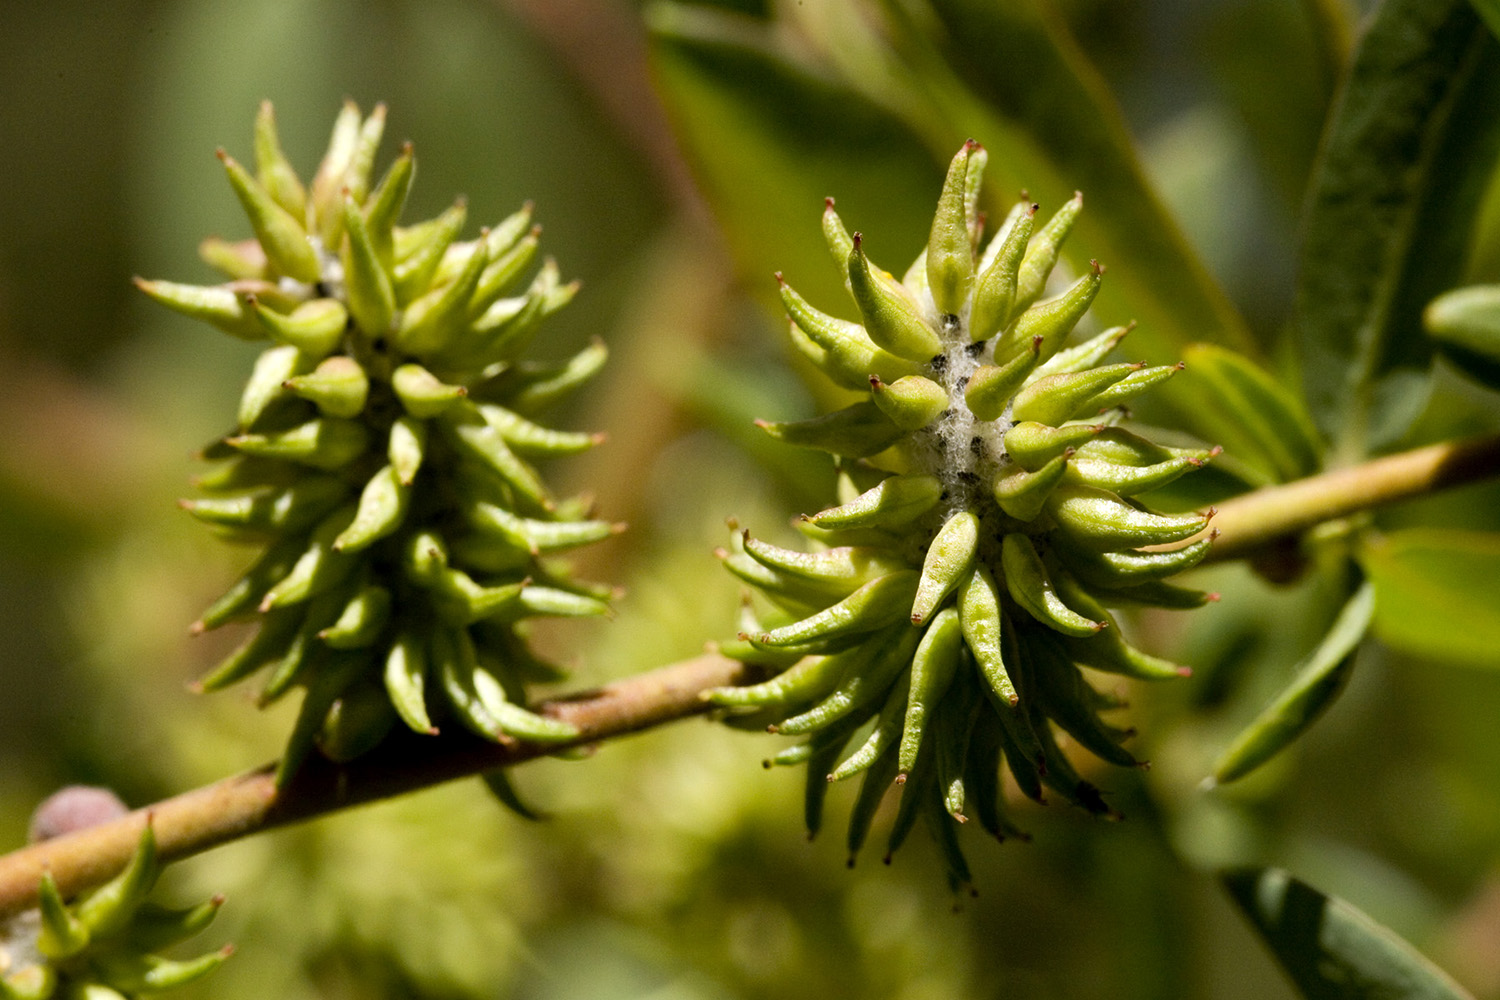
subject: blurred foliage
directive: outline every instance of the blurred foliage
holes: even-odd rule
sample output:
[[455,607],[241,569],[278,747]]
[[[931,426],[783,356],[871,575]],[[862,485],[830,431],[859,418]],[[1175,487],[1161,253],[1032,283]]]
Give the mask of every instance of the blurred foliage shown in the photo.
[[[627,585],[618,620],[539,634],[587,686],[686,656],[731,629],[738,591],[710,554],[727,514],[765,526],[823,502],[832,476],[821,462],[764,446],[746,420],[810,415],[817,404],[787,361],[771,271],[828,302],[817,212],[831,194],[848,222],[892,241],[879,260],[908,259],[921,243],[946,157],[970,134],[991,149],[991,173],[1053,205],[1079,187],[1090,200],[1069,263],[1109,265],[1097,322],[1141,321],[1132,347],[1164,363],[1200,341],[1243,348],[1291,395],[1308,376],[1295,351],[1311,269],[1385,268],[1373,280],[1420,291],[1379,317],[1380,343],[1425,352],[1411,309],[1425,295],[1500,276],[1500,193],[1482,129],[1448,129],[1447,177],[1424,192],[1462,194],[1477,225],[1456,233],[1451,210],[1407,202],[1411,258],[1377,260],[1335,225],[1298,270],[1301,205],[1327,196],[1336,157],[1317,162],[1318,141],[1360,26],[1342,0],[1029,0],[1025,4],[832,0],[656,5],[439,0],[72,3],[11,6],[0,42],[0,163],[0,616],[7,652],[0,664],[0,830],[19,844],[31,805],[63,781],[105,782],[138,805],[270,759],[289,723],[233,696],[194,698],[183,686],[235,637],[186,638],[185,626],[243,564],[172,507],[193,470],[189,452],[225,429],[252,350],[131,298],[131,273],[208,277],[192,253],[202,235],[244,236],[211,151],[247,152],[256,103],[274,99],[290,159],[306,170],[342,97],[390,103],[392,139],[412,138],[421,155],[413,219],[463,190],[475,218],[492,219],[533,198],[549,251],[586,289],[552,327],[557,357],[600,334],[613,352],[603,383],[569,425],[610,428],[609,445],[553,471],[633,530],[581,556],[586,573]],[[1124,824],[1102,825],[1059,806],[1015,810],[1032,843],[965,844],[981,895],[953,901],[924,836],[895,862],[846,870],[837,837],[806,845],[799,826],[801,774],[760,769],[764,741],[695,721],[607,746],[586,762],[542,761],[515,774],[522,794],[552,817],[532,825],[503,812],[474,781],[233,845],[168,873],[181,897],[226,892],[220,931],[240,952],[193,996],[414,997],[1279,997],[1293,988],[1212,876],[1223,866],[1278,866],[1403,935],[1480,997],[1500,997],[1500,675],[1489,667],[1500,487],[1484,483],[1380,512],[1358,556],[1377,587],[1376,640],[1360,648],[1346,693],[1305,737],[1259,770],[1211,794],[1197,788],[1219,755],[1314,651],[1356,581],[1348,534],[1321,537],[1299,582],[1274,587],[1241,565],[1202,568],[1193,582],[1223,595],[1201,613],[1142,616],[1133,634],[1197,672],[1187,682],[1128,691],[1153,769],[1106,782]],[[1422,399],[1404,445],[1500,429],[1495,394],[1422,359]],[[671,137],[625,117],[588,65],[640,64],[645,22],[656,28],[654,72],[701,193],[683,189]],[[619,29],[608,52],[583,49],[562,8]],[[1476,50],[1493,47],[1461,4],[1388,4],[1445,11]],[[1390,357],[1329,342],[1368,374]],[[1495,82],[1476,55],[1452,86]]]

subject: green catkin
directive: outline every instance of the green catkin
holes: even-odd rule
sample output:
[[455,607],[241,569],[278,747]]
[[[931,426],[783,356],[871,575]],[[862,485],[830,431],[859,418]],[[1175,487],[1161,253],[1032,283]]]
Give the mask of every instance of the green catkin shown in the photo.
[[377,744],[392,723],[425,735],[452,721],[490,738],[554,741],[573,737],[572,728],[527,710],[523,682],[537,672],[521,633],[526,617],[604,614],[608,592],[569,580],[551,557],[621,530],[557,502],[533,462],[593,448],[601,436],[551,430],[535,417],[596,374],[607,353],[597,341],[566,362],[542,364],[520,356],[541,321],[575,293],[550,261],[537,268],[538,236],[529,204],[472,240],[461,239],[468,211],[461,200],[431,221],[399,225],[416,167],[412,148],[405,146],[377,185],[371,183],[386,111],[379,106],[368,118],[346,103],[314,180],[304,186],[282,153],[269,103],[256,119],[254,176],[226,154],[220,156],[232,189],[246,211],[255,240],[204,244],[203,255],[231,280],[214,288],[137,281],[150,297],[238,336],[269,342],[241,399],[236,430],[204,451],[227,466],[202,480],[213,495],[183,505],[222,534],[265,544],[265,555],[192,627],[195,633],[251,617],[258,631],[198,684],[215,690],[269,667],[263,702],[302,688],[305,697],[279,776],[285,781],[315,748],[341,760]]
[[126,1000],[182,986],[212,972],[234,951],[229,947],[184,961],[154,954],[204,930],[218,912],[222,896],[195,907],[176,911],[146,901],[163,868],[149,814],[130,860],[113,879],[66,902],[49,871],[40,880],[38,917],[30,944],[17,941],[15,935],[28,933],[25,923],[12,927],[5,968],[0,969],[0,996],[30,1000],[83,997],[117,997]]
[[[1096,264],[1054,298],[1038,301],[1083,204],[1076,196],[1040,226],[1029,201],[1016,206],[987,246],[980,246],[977,202],[985,151],[971,141],[953,158],[924,249],[900,282],[868,260],[864,238],[848,230],[828,200],[823,213],[823,234],[862,323],[839,320],[817,309],[781,281],[781,296],[798,348],[837,384],[869,395],[839,411],[797,423],[760,422],[779,441],[833,453],[839,462],[838,504],[805,516],[797,526],[815,545],[803,553],[737,537],[723,564],[777,607],[778,622],[723,649],[784,673],[751,689],[713,691],[708,698],[733,710],[728,721],[767,721],[772,732],[808,734],[809,742],[772,758],[777,765],[807,761],[809,829],[821,823],[825,775],[865,774],[850,821],[851,858],[863,843],[892,778],[907,778],[890,843],[894,851],[920,815],[932,827],[955,886],[970,878],[954,832],[966,809],[996,838],[1020,835],[1002,810],[998,775],[1007,767],[1023,794],[1042,802],[1045,789],[1093,813],[1111,814],[1099,791],[1079,778],[1057,745],[1054,726],[1111,764],[1137,763],[1120,744],[1127,732],[1099,718],[1111,705],[1085,682],[1079,664],[1142,678],[1177,677],[1186,671],[1129,645],[1105,605],[1194,606],[1213,597],[1164,580],[1204,558],[1209,513],[1157,514],[1133,499],[1212,460],[1216,449],[1166,449],[1119,428],[1118,404],[1174,375],[1178,365],[1102,364],[1131,329],[1119,327],[1067,344],[1101,287],[1105,270]],[[871,734],[845,757],[853,729],[876,715]],[[904,697],[899,740],[893,718],[898,694]],[[795,651],[827,658],[794,660]]]

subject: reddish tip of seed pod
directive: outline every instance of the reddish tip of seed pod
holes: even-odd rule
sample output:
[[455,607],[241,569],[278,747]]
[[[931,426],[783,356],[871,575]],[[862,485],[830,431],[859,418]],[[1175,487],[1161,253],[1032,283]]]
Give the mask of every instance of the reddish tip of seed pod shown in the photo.
[[785,284],[785,283],[782,271],[777,271],[772,273],[779,286]]
[[[1032,203],[1027,210],[1028,217],[1033,217],[1040,211],[1040,205],[1036,203]],[[1023,197],[1026,195],[1023,191]]]
[[1205,599],[1209,602],[1217,603],[1221,600],[1221,596],[1219,592],[1208,592]]
[[868,378],[869,383],[873,391],[879,392],[885,388],[885,383],[883,383],[877,374],[870,374]]
[[924,619],[922,615],[914,613],[910,617],[911,622],[914,626],[918,626],[922,624]]
[[222,162],[227,164],[233,162],[223,147],[218,147],[215,151],[215,156]]
[[1041,335],[1036,335],[1032,337],[1031,346],[1032,353],[1039,353],[1040,346],[1041,346],[1045,338]]
[[898,773],[894,780],[894,783],[899,786],[905,784],[908,776],[904,773]]
[[855,250],[859,250],[862,243],[862,233],[858,232],[852,233],[852,241]]
[[217,952],[224,958],[231,957],[235,952],[235,946],[231,943],[227,943]]
[[1177,674],[1182,677],[1188,677],[1192,676],[1193,672],[1191,667],[1183,666],[1177,668]]
[[1207,457],[1210,459],[1215,458],[1223,452],[1223,447],[1219,445],[1215,445],[1211,449]]
[[827,196],[825,199],[825,210],[833,210],[835,203],[835,199],[831,196]]
[[1221,529],[1215,527],[1209,532],[1208,540],[1211,542],[1215,541],[1221,534]]
[[1109,624],[1105,621],[1094,622],[1094,631],[1096,634],[1104,630]]
[[1105,269],[1097,259],[1091,259],[1090,263],[1092,272],[1096,276],[1104,274]]
[[955,812],[950,814],[957,822],[962,824],[968,822],[968,817],[961,813]]
[[834,782],[835,778],[833,774],[831,772],[825,776],[826,782],[830,784]]
[[189,635],[195,637],[202,635],[207,629],[205,623],[200,620],[194,622],[189,626],[188,631]]
[[1218,512],[1216,506],[1211,506],[1204,514],[1205,522],[1211,520]]
[[1186,366],[1185,361],[1180,360],[1176,363],[1175,367],[1177,371],[1185,370]]
[[754,425],[759,428],[764,429],[770,426],[771,422],[761,418],[754,419]]

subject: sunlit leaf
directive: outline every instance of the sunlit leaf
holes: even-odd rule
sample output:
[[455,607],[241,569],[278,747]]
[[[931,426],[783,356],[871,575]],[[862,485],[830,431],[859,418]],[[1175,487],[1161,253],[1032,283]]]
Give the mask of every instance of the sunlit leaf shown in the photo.
[[1200,426],[1233,457],[1256,466],[1272,481],[1286,482],[1317,471],[1321,460],[1321,440],[1302,402],[1280,382],[1249,359],[1225,348],[1206,344],[1192,344],[1182,351],[1187,368],[1180,378],[1205,385],[1205,395],[1216,403],[1197,416]]
[[1472,1000],[1471,995],[1405,941],[1344,900],[1323,893],[1277,868],[1257,868],[1226,872],[1222,877],[1224,885],[1304,997],[1310,1000]]
[[1493,388],[1500,388],[1500,285],[1473,285],[1446,293],[1433,300],[1426,308],[1423,318],[1427,330],[1447,357],[1464,373]]
[[1412,528],[1369,539],[1359,553],[1359,559],[1376,590],[1377,606],[1374,625],[1377,635],[1388,644],[1413,653],[1480,667],[1500,667],[1500,537],[1498,533]]
[[1321,428],[1346,456],[1395,441],[1419,414],[1427,399],[1432,346],[1419,332],[1422,306],[1459,277],[1474,215],[1500,145],[1500,47],[1465,0],[1389,0],[1377,9],[1358,47],[1347,83],[1329,126],[1309,203],[1296,308],[1310,407]]

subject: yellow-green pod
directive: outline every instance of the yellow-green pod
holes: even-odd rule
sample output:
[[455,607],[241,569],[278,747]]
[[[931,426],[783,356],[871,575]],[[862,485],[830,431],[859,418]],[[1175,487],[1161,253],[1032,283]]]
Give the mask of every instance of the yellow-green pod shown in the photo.
[[1001,365],[981,365],[971,375],[965,387],[965,400],[971,412],[980,420],[991,421],[999,419],[1040,359],[1038,342]]
[[94,939],[109,937],[122,931],[128,924],[136,909],[144,900],[154,886],[161,870],[155,835],[148,817],[137,842],[136,848],[124,869],[109,881],[83,897],[74,907],[74,915]]
[[827,781],[834,782],[846,780],[869,769],[901,740],[904,715],[908,701],[909,674],[902,674],[891,687],[876,718],[875,726],[864,742],[835,767],[827,776]]
[[872,704],[886,693],[893,682],[908,666],[923,632],[901,621],[869,638],[857,654],[851,652],[849,664],[835,689],[814,706],[774,726],[775,732],[791,735],[812,732],[845,718]]
[[221,149],[217,154],[224,166],[230,182],[268,259],[277,271],[305,284],[315,284],[321,279],[321,270],[317,254],[301,222],[275,201],[262,185],[257,181],[236,161]]
[[392,599],[389,590],[377,585],[371,585],[362,588],[349,600],[333,624],[319,631],[317,637],[330,647],[337,649],[355,649],[371,645],[378,637],[389,619]]
[[886,479],[848,503],[819,512],[809,518],[816,526],[827,528],[903,527],[934,508],[942,498],[943,488],[938,477],[927,474],[897,474]]
[[902,286],[870,262],[865,255],[860,234],[856,233],[846,267],[853,296],[861,314],[867,334],[876,345],[898,356],[913,361],[925,362],[942,353],[943,345],[937,334],[923,319],[916,305]]
[[986,255],[994,254],[992,261],[988,261],[977,282],[970,319],[970,339],[976,342],[990,338],[1009,325],[1017,290],[1017,273],[1034,225],[1035,205],[1028,204],[1017,206],[1021,210],[1002,234],[996,236]]
[[975,280],[975,263],[970,224],[972,213],[969,180],[970,161],[980,144],[969,139],[951,162],[932,222],[925,258],[927,283],[939,313],[957,316],[970,298]]
[[366,204],[364,210],[364,219],[369,238],[382,269],[388,272],[393,271],[395,262],[395,248],[394,229],[406,201],[414,176],[415,165],[412,143],[406,142]]
[[312,205],[312,226],[324,239],[324,246],[331,248],[337,245],[330,237],[338,234],[342,221],[342,191],[345,186],[345,176],[357,142],[362,119],[358,107],[351,101],[345,100],[336,119],[325,154],[313,178],[309,194]]
[[863,401],[838,410],[802,421],[780,422],[757,420],[755,425],[779,441],[796,446],[816,449],[851,458],[862,458],[877,454],[901,440],[908,433],[900,427],[873,402]]
[[827,355],[823,368],[836,380],[851,389],[865,389],[872,374],[888,382],[919,372],[919,365],[877,346],[860,325],[828,315],[812,307],[782,279],[781,272],[776,273],[781,299],[794,327],[794,332],[800,332]]
[[266,332],[247,303],[245,295],[225,286],[201,286],[135,277],[133,281],[137,288],[159,303],[185,316],[208,323],[225,332],[244,340],[265,340]]
[[422,635],[412,629],[403,629],[392,643],[386,658],[383,676],[385,688],[393,706],[402,720],[412,730],[421,734],[436,735],[438,731],[430,721],[425,702],[428,673],[427,645]]
[[905,708],[898,754],[898,774],[910,774],[915,765],[929,719],[948,691],[960,665],[963,637],[959,610],[945,606],[932,620],[913,655],[909,694]]
[[947,390],[932,380],[920,375],[905,376],[889,384],[881,381],[878,376],[872,375],[869,380],[873,401],[898,428],[908,431],[924,428],[948,409],[949,401]]
[[1031,240],[1019,269],[1016,298],[1012,313],[1025,309],[1040,296],[1045,287],[1047,279],[1056,263],[1061,246],[1069,233],[1082,207],[1082,193],[1075,193],[1073,199],[1063,205]]
[[952,515],[938,531],[926,552],[917,589],[910,612],[910,619],[915,626],[926,621],[934,612],[973,570],[977,556],[980,528],[979,516],[969,510],[961,510]]
[[1070,454],[1065,452],[1052,459],[1036,471],[1031,472],[1018,465],[1005,465],[999,471],[993,485],[993,494],[997,502],[1006,513],[1018,520],[1029,522],[1035,520],[1058,484],[1063,481],[1070,462]]
[[92,939],[89,929],[66,907],[51,871],[43,871],[39,891],[39,909],[41,925],[36,941],[37,950],[44,957],[55,961],[66,959],[84,950]]
[[404,521],[410,503],[411,487],[402,481],[394,466],[386,465],[373,475],[363,489],[353,521],[334,539],[333,548],[337,551],[351,553],[360,551],[397,530]]
[[460,199],[421,232],[422,239],[409,248],[409,252],[403,255],[399,230],[396,235],[397,260],[393,274],[393,283],[397,304],[404,306],[429,290],[432,279],[447,249],[457,238],[466,220],[466,204]]
[[1014,600],[1038,622],[1064,634],[1079,637],[1091,637],[1106,627],[1105,621],[1092,619],[1068,606],[1055,589],[1052,579],[1029,538],[1019,533],[1006,534],[1002,546],[1002,567],[1008,591]]
[[1036,471],[1071,448],[1076,449],[1106,429],[1104,424],[1066,424],[1059,428],[1033,421],[1022,421],[1012,425],[1005,433],[1003,441],[1007,456],[1012,462],[1029,471]]
[[1182,541],[1204,530],[1215,511],[1211,508],[1207,513],[1155,514],[1132,506],[1110,492],[1085,486],[1063,483],[1054,489],[1045,508],[1071,539],[1086,548],[1097,551],[1110,551]]
[[332,471],[347,465],[365,453],[369,443],[368,432],[361,422],[336,418],[320,417],[284,431],[262,434],[243,434],[225,439],[228,444],[244,454],[282,459],[315,468]]
[[408,485],[414,482],[425,455],[428,430],[427,423],[409,416],[397,417],[392,426],[388,440],[387,457],[401,483]]
[[964,640],[991,692],[1007,704],[1015,706],[1019,698],[1005,663],[1002,643],[1003,629],[999,592],[990,570],[980,563],[960,586],[957,595],[957,607]]
[[270,276],[267,260],[259,242],[252,238],[238,241],[228,241],[212,235],[199,242],[198,255],[202,261],[231,279],[244,280],[267,280]]
[[341,252],[349,310],[360,330],[370,342],[390,335],[396,318],[397,298],[391,275],[381,257],[365,219],[352,195],[346,194],[343,199],[344,235]]
[[1056,355],[1076,325],[1089,309],[1102,283],[1102,270],[1095,261],[1092,270],[1055,298],[1033,305],[1018,317],[997,348],[997,352],[1003,353],[1019,348],[1040,337],[1040,352],[1043,362]]
[[331,298],[314,299],[300,304],[290,313],[284,313],[271,309],[253,296],[250,301],[256,317],[267,334],[279,343],[293,347],[303,355],[315,361],[332,353],[339,347],[349,323],[349,314],[342,302]]
[[1047,376],[1025,386],[1016,395],[1012,411],[1015,421],[1031,421],[1056,426],[1073,419],[1074,415],[1093,406],[1103,392],[1141,369],[1142,365],[1125,363],[1072,373]]
[[442,285],[411,302],[404,311],[395,334],[396,343],[407,353],[423,356],[442,352],[469,322],[468,305],[488,262],[488,252],[484,240],[479,240],[462,271],[448,284]]
[[285,396],[287,380],[310,369],[314,362],[294,347],[281,345],[264,351],[256,360],[251,375],[242,391],[237,418],[240,429],[248,431],[253,428],[267,410],[276,400]]
[[333,417],[350,418],[358,416],[364,409],[369,390],[369,379],[361,365],[352,358],[344,355],[337,355],[325,359],[310,373],[290,377],[282,384],[295,394],[314,403],[323,414]]
[[299,177],[282,150],[277,132],[273,104],[268,100],[263,100],[259,108],[254,126],[254,148],[258,180],[275,202],[283,208],[296,220],[306,219],[307,193]]

